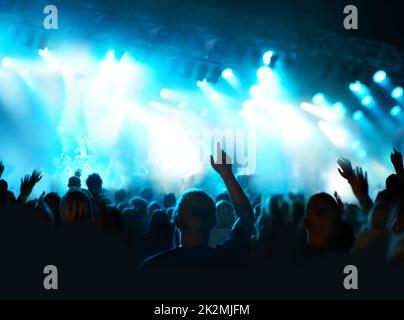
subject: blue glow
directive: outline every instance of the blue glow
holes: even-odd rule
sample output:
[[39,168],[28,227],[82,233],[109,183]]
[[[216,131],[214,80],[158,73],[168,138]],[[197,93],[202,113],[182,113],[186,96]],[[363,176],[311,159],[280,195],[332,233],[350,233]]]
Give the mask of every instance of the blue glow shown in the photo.
[[5,67],[6,68],[11,66],[12,62],[11,58],[7,57],[5,57],[2,59],[2,63],[3,67]]
[[353,116],[352,116],[355,121],[358,121],[364,117],[364,115],[362,111],[360,110],[358,110],[354,112]]
[[170,96],[170,92],[167,88],[163,88],[160,92],[160,97],[163,99],[168,99]]
[[257,76],[259,79],[259,80],[263,81],[267,80],[271,77],[272,73],[271,69],[268,67],[260,67],[257,72]]
[[222,78],[227,79],[231,78],[233,76],[233,72],[232,69],[228,68],[227,67],[224,71],[223,69],[222,75],[221,73]]
[[205,79],[201,81],[199,79],[196,83],[196,85],[200,88],[207,86],[207,80]]
[[366,96],[361,100],[361,104],[364,106],[370,106],[372,104],[373,100],[371,96]]
[[379,83],[381,83],[386,80],[387,76],[385,71],[384,70],[380,70],[376,72],[373,77],[374,82]]
[[352,92],[357,92],[355,93],[363,92],[363,86],[361,82],[359,81],[355,81],[354,83],[350,83],[349,88]]
[[317,104],[321,104],[324,103],[325,99],[324,94],[320,93],[318,93],[314,95],[312,99],[313,103]]
[[273,51],[268,51],[264,53],[263,57],[263,61],[265,65],[269,65],[271,61],[271,59],[274,53]]
[[254,85],[250,87],[249,92],[251,96],[255,98],[260,96],[261,95],[263,91],[261,86],[258,85]]
[[359,157],[361,158],[365,158],[367,156],[367,152],[365,150],[361,150],[359,153]]
[[46,56],[48,54],[49,50],[46,46],[44,49],[40,49],[38,50],[38,54],[42,57]]
[[397,99],[403,96],[404,92],[404,89],[401,87],[397,87],[393,89],[391,93],[392,98]]
[[397,106],[392,107],[390,111],[390,113],[393,117],[398,116],[401,112],[402,111],[400,106],[396,105]]

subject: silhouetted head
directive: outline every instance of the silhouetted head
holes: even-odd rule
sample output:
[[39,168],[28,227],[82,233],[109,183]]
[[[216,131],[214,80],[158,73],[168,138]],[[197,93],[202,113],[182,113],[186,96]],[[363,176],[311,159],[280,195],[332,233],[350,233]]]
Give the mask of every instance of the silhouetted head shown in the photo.
[[127,200],[128,196],[127,191],[124,189],[119,189],[121,190],[117,190],[114,194],[114,200],[116,204],[119,204]]
[[81,188],[81,182],[80,178],[76,176],[73,176],[69,178],[68,184],[68,188]]
[[165,232],[168,230],[166,229],[171,229],[171,225],[170,220],[166,213],[162,210],[155,210],[151,215],[148,224],[148,232],[155,233]]
[[52,212],[53,216],[55,220],[55,224],[59,224],[61,222],[60,211],[59,212],[61,199],[60,197],[57,193],[53,192],[46,194],[44,198],[45,203],[46,203]]
[[169,217],[167,215],[163,210],[155,210],[150,217],[150,218],[145,236],[145,244],[149,251],[149,254],[153,254],[173,248],[174,240],[174,229]]
[[163,202],[164,208],[169,209],[167,208],[175,207],[176,203],[176,195],[175,197],[174,193],[165,193],[164,195]]
[[222,200],[217,203],[216,204],[216,212],[217,222],[215,227],[218,228],[226,228],[231,229],[235,221],[235,211],[232,204],[230,202],[223,200]]
[[223,192],[221,193],[215,198],[215,202],[220,202],[218,201],[224,200],[230,202],[231,202],[231,200],[230,196],[227,192]]
[[146,187],[142,189],[140,193],[140,196],[148,202],[148,203],[152,201],[153,199],[153,195],[154,195],[153,191],[150,187]]
[[92,204],[90,198],[83,192],[79,190],[74,190],[67,192],[65,196],[61,199],[60,212],[62,222],[70,223],[91,222],[93,213]]
[[131,203],[132,207],[144,221],[147,220],[147,204],[146,200],[140,197],[134,197],[130,200],[130,205]]
[[183,237],[186,237],[188,242],[192,244],[198,242],[198,245],[207,245],[209,240],[210,231],[216,225],[216,210],[215,203],[211,197],[208,194],[201,190],[195,189],[190,189],[183,193],[178,202],[176,210],[176,216],[175,221],[177,226],[183,235]]
[[396,174],[391,174],[386,180],[386,189],[389,193],[393,195],[397,195],[399,193],[400,185],[398,177]]
[[148,207],[148,211],[147,216],[149,220],[155,210],[158,210],[162,208],[160,204],[156,201],[153,201],[149,203]]
[[340,209],[335,199],[330,195],[326,193],[319,193],[312,196],[307,203],[304,223],[307,234],[307,241],[310,246],[322,248],[329,248],[331,239],[338,226],[340,219]]
[[95,173],[94,173],[90,175],[89,175],[86,181],[86,184],[88,189],[93,195],[97,195],[101,192],[102,188],[102,184],[103,182],[99,174]]
[[0,192],[2,193],[6,193],[6,192],[8,189],[8,184],[4,179],[0,179]]

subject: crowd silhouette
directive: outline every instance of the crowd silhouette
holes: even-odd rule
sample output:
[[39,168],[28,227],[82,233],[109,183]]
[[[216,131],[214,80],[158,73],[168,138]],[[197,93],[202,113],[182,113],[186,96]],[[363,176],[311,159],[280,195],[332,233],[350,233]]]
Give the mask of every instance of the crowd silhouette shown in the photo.
[[[280,298],[285,297],[346,297],[347,291],[343,284],[345,265],[356,265],[360,279],[359,297],[404,297],[404,170],[402,154],[395,149],[389,158],[396,172],[387,177],[385,187],[374,199],[370,198],[367,173],[360,167],[354,168],[347,158],[336,159],[341,178],[346,180],[357,200],[357,204],[345,203],[338,194],[317,193],[308,197],[302,194],[246,194],[232,170],[231,160],[218,143],[216,160],[211,156],[211,168],[219,175],[228,191],[215,196],[199,189],[188,189],[177,197],[174,193],[156,194],[153,187],[147,186],[137,192],[125,189],[113,191],[105,189],[100,175],[95,173],[88,176],[83,187],[81,170],[77,170],[67,182],[68,191],[62,196],[50,190],[34,200],[30,195],[43,176],[37,169],[22,178],[18,196],[9,190],[7,181],[0,179],[0,242],[2,254],[0,296],[8,298],[17,297],[75,298],[118,297],[206,297]],[[52,292],[43,289],[42,282],[44,265],[56,265],[59,271],[59,290]],[[0,178],[8,165],[0,163]]]

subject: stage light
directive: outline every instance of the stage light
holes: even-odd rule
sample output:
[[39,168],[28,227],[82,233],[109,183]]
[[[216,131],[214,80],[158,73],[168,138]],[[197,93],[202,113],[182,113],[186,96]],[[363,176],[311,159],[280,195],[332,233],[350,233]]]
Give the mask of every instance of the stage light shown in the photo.
[[345,108],[341,102],[336,102],[332,107],[333,112],[337,115],[338,118],[342,118],[344,117],[346,113],[346,109]]
[[338,116],[337,115],[332,109],[327,106],[320,106],[311,104],[304,102],[300,105],[303,110],[304,110],[321,119],[325,120],[329,122],[334,122],[338,120]]
[[362,111],[360,110],[358,110],[354,112],[353,116],[352,116],[355,121],[358,121],[364,117],[364,115]]
[[2,63],[3,67],[7,68],[11,66],[12,64],[12,59],[8,57],[4,57],[2,60]]
[[169,99],[170,97],[170,90],[166,89],[168,88],[163,88],[160,92],[160,97],[163,99]]
[[394,116],[398,116],[401,112],[402,110],[400,106],[396,105],[397,106],[392,107],[390,111],[391,116],[396,117]]
[[49,52],[49,50],[46,46],[44,49],[40,49],[39,48],[38,53],[41,57],[45,57]]
[[260,81],[265,81],[269,79],[271,77],[272,73],[271,69],[268,67],[260,67],[257,72],[257,76]]
[[222,77],[223,78],[227,80],[229,79],[233,76],[233,72],[232,69],[228,68],[227,68],[224,70],[223,71],[221,75]]
[[325,98],[323,94],[322,93],[318,93],[314,95],[312,99],[313,103],[318,104],[322,104],[325,100]]
[[363,93],[363,86],[361,82],[359,81],[355,81],[354,83],[350,83],[349,88],[352,92],[357,93]]
[[345,130],[341,128],[331,124],[325,121],[320,121],[319,120],[318,125],[323,132],[334,145],[339,146],[341,147],[345,145],[347,139]]
[[365,96],[361,101],[361,103],[362,105],[367,107],[371,105],[373,101],[373,98],[370,96]]
[[263,91],[263,88],[261,86],[257,85],[254,85],[250,87],[249,92],[251,96],[251,97],[256,98],[262,95]]
[[374,74],[373,79],[375,83],[382,83],[387,77],[386,72],[384,70],[380,70],[378,71]]
[[200,81],[202,80],[198,80],[196,83],[196,84],[199,88],[203,88],[203,87],[207,86],[207,81],[205,78],[204,80]]
[[251,100],[245,100],[243,103],[243,109],[248,110],[253,108],[254,104],[255,103]]
[[397,87],[393,89],[391,93],[391,97],[395,99],[401,98],[402,97],[404,93],[404,89],[401,87]]
[[219,93],[215,91],[214,91],[210,93],[210,97],[212,100],[216,102],[219,101],[220,97]]
[[268,51],[264,53],[263,57],[263,61],[265,65],[269,65],[271,61],[272,56],[273,58],[274,52],[272,51]]

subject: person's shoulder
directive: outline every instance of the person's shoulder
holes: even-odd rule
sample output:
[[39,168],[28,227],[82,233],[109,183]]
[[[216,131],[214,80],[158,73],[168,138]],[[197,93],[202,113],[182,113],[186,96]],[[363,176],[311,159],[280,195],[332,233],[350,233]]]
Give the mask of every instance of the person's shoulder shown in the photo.
[[226,240],[220,244],[215,247],[218,249],[230,249],[234,248],[239,250],[246,249],[250,249],[251,247],[251,237],[249,233],[245,230],[241,228],[233,228],[228,234],[228,236]]
[[141,269],[146,270],[156,269],[159,268],[164,267],[164,265],[168,262],[172,261],[173,257],[177,255],[178,253],[178,248],[173,248],[175,249],[172,249],[161,252],[146,259],[141,266]]

